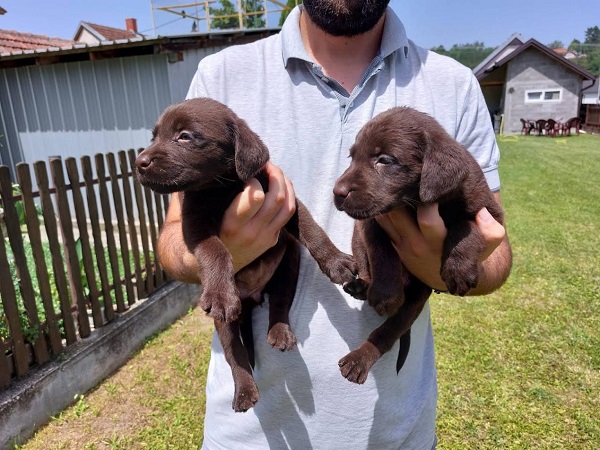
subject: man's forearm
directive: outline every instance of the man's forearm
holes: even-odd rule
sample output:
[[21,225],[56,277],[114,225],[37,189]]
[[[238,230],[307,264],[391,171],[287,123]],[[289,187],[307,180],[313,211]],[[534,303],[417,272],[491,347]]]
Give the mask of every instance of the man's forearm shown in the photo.
[[470,296],[489,294],[501,287],[509,276],[512,264],[512,253],[510,245],[506,236],[501,244],[497,247],[491,255],[482,262],[479,274],[479,280],[477,286],[466,294]]
[[189,283],[200,284],[198,263],[195,257],[188,249],[183,240],[181,232],[181,222],[176,221],[166,223],[161,231],[158,241],[158,256],[159,262],[166,272],[173,278],[177,280]]

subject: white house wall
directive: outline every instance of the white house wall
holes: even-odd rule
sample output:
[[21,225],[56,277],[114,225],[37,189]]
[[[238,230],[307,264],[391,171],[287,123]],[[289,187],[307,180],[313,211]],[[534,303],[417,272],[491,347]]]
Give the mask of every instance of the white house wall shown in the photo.
[[79,37],[77,38],[77,42],[80,43],[94,44],[98,43],[99,39],[84,28],[81,33]]

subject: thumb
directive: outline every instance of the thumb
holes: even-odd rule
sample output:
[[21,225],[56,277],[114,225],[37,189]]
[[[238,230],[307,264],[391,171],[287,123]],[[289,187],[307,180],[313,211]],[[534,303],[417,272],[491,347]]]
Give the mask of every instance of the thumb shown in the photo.
[[500,244],[504,239],[506,235],[506,231],[503,225],[497,221],[494,218],[485,207],[477,213],[475,219],[476,223],[487,245],[486,250],[482,256],[482,259],[486,259]]

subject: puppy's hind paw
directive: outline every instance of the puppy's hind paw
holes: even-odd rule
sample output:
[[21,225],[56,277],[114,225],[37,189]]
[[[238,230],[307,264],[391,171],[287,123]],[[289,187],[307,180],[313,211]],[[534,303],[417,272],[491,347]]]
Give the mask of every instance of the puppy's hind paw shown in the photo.
[[353,281],[344,283],[343,286],[344,291],[353,297],[360,300],[366,300],[367,298],[368,284],[363,280],[357,277]]
[[445,264],[440,273],[442,279],[445,283],[450,294],[462,296],[466,295],[469,291],[477,286],[478,282],[478,276],[479,270],[477,262],[473,262],[460,264]]
[[249,409],[253,407],[258,401],[260,396],[258,388],[254,382],[253,384],[246,386],[236,387],[234,398],[232,403],[232,407],[235,412],[245,412]]
[[268,332],[267,339],[268,343],[273,347],[281,351],[288,351],[293,349],[296,347],[297,341],[295,336],[292,331],[290,325],[280,322],[275,324],[270,328]]
[[367,341],[361,345],[358,349],[354,350],[341,359],[338,363],[342,375],[348,380],[354,383],[363,384],[366,380],[369,372],[374,363],[378,360],[381,355],[380,353],[374,345]]

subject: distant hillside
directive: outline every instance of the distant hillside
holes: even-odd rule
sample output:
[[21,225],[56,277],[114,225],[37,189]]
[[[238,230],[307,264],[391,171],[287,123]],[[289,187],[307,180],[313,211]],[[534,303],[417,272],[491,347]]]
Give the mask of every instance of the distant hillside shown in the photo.
[[472,69],[476,67],[481,62],[490,54],[493,52],[494,48],[485,46],[483,42],[476,42],[471,44],[465,44],[461,45],[455,44],[448,50],[443,46],[431,48],[431,50],[439,54],[451,57],[466,66]]

